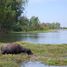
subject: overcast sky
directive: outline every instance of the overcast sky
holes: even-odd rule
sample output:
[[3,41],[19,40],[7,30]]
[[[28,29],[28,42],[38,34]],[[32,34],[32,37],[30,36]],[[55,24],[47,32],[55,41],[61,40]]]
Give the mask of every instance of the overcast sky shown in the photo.
[[38,16],[41,22],[54,22],[54,21],[56,22],[60,22],[62,26],[67,26],[67,0],[29,0],[27,7],[26,5],[25,15],[30,18],[32,16]]

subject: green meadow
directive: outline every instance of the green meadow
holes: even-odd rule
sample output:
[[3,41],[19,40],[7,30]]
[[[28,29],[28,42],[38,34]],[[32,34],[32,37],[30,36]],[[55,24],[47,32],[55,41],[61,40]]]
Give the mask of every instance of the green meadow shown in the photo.
[[[31,60],[32,61],[39,61],[45,64],[52,65],[56,65],[60,66],[67,65],[67,44],[56,44],[58,45],[54,44],[53,45],[47,44],[36,44],[25,42],[15,42],[25,47],[26,48],[30,48],[32,50],[33,54],[34,55],[28,56],[27,54],[23,54],[23,53],[15,55],[10,54],[6,55],[8,54],[2,55],[0,52],[0,67],[20,67],[20,63],[22,62]],[[5,45],[5,43],[0,43],[0,49],[2,45]]]

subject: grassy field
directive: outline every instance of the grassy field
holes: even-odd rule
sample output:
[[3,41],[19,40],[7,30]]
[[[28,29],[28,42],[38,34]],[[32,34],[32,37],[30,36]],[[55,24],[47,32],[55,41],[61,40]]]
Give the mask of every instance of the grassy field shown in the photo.
[[[35,44],[23,42],[15,42],[27,48],[30,48],[32,51],[34,55],[30,56],[29,56],[25,54],[12,55],[8,54],[10,55],[4,55],[0,54],[0,67],[19,67],[20,63],[25,61],[30,60],[34,61],[34,60],[43,62],[44,63],[50,65],[58,65],[62,66],[63,65],[67,65],[67,45],[65,44],[60,45],[58,44],[59,45],[53,44],[55,45],[43,44]],[[0,48],[3,44],[6,45],[4,43],[0,43]]]

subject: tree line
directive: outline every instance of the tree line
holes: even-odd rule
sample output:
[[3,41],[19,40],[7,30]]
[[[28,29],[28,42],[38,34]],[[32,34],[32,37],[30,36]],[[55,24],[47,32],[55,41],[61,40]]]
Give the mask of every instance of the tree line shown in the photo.
[[38,17],[32,16],[29,20],[27,17],[23,16],[20,15],[23,14],[25,7],[26,2],[27,4],[27,0],[0,0],[0,33],[14,31],[27,31],[40,30],[54,29],[59,29],[60,28],[60,24],[58,22],[54,23],[41,23]]
[[24,16],[20,17],[20,18],[17,25],[16,26],[15,28],[14,26],[14,31],[35,31],[42,30],[46,31],[44,30],[55,29],[60,29],[60,23],[56,22],[50,23],[46,23],[42,22],[44,23],[40,22],[40,21],[38,17],[33,16],[29,19],[25,16]]

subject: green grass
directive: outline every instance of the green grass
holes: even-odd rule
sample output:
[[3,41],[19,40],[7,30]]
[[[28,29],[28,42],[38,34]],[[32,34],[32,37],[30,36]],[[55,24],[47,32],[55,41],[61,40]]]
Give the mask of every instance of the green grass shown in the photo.
[[[29,56],[25,54],[11,55],[10,54],[9,55],[2,55],[2,54],[0,54],[0,65],[4,65],[4,66],[0,66],[0,67],[11,67],[11,65],[15,65],[14,67],[15,67],[16,65],[18,66],[20,62],[20,63],[28,60],[32,60],[33,61],[33,60],[40,61],[49,65],[59,65],[62,66],[62,65],[67,65],[67,44],[61,44],[62,45],[58,44],[56,45],[55,43],[54,45],[49,45],[49,44],[32,44],[32,43],[28,43],[28,42],[26,43],[26,42],[15,42],[27,48],[30,48],[31,49],[34,55],[33,56]],[[4,43],[0,43],[1,45],[0,46]],[[9,61],[9,64],[8,61]],[[5,63],[6,62],[6,63]],[[18,64],[18,65],[17,65]],[[8,66],[7,65],[8,65]]]
[[6,61],[8,62],[0,62],[0,67],[19,67],[17,63],[10,61]]
[[[66,44],[58,45],[60,44],[55,45],[57,44],[51,45],[47,44],[49,45],[45,44],[40,44],[36,45],[38,44],[34,44],[28,43],[18,42],[19,44],[23,44],[24,47],[29,48],[32,50],[35,56],[34,60],[35,59],[36,60],[38,60],[44,63],[51,65],[67,65],[67,45]],[[33,60],[34,59],[32,59],[32,60]]]

